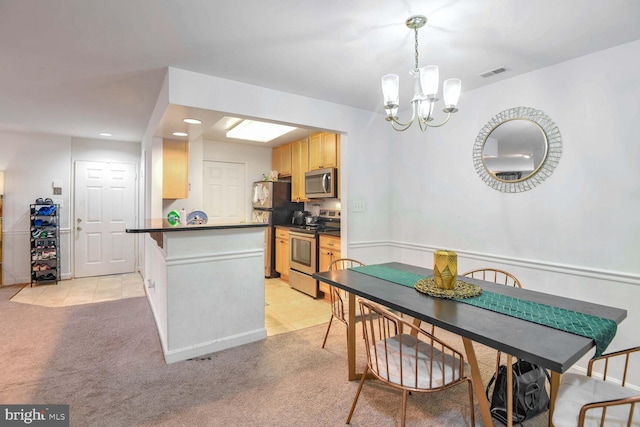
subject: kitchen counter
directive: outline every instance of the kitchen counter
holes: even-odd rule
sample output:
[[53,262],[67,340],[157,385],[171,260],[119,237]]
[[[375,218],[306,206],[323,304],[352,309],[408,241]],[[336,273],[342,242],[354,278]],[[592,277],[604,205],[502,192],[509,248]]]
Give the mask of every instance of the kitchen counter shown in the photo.
[[164,220],[148,220],[142,227],[126,229],[127,233],[140,233],[145,259],[141,266],[147,295],[158,330],[166,363],[170,363],[192,358],[266,338],[264,282],[264,249],[266,224],[258,223],[228,224],[212,224],[173,226]]
[[294,231],[306,233],[313,234],[314,230],[318,235],[328,235],[336,237],[341,237],[341,233],[340,230],[331,229],[331,230],[322,230],[308,228],[304,226],[295,225],[291,224],[285,225],[277,225],[276,227],[286,228],[291,231]]
[[260,223],[245,223],[223,224],[212,224],[172,225],[165,219],[147,219],[142,227],[136,228],[128,228],[124,230],[128,233],[142,233],[165,232],[177,232],[203,230],[241,229],[241,228],[264,227],[268,226],[268,224]]

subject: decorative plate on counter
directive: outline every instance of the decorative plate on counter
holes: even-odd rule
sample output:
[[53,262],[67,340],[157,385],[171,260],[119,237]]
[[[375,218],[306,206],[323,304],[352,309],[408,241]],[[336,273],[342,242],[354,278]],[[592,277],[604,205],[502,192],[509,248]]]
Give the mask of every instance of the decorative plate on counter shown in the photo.
[[208,220],[208,218],[207,214],[202,211],[195,210],[188,214],[187,219],[187,224],[190,225],[198,225],[207,224]]

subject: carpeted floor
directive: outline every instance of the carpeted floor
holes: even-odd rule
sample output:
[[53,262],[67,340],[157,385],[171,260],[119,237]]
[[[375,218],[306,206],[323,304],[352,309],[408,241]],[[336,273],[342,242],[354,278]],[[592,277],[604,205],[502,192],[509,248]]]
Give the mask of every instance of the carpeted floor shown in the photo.
[[[151,312],[145,297],[60,308],[39,307],[8,301],[19,287],[0,287],[1,360],[0,377],[0,404],[69,404],[71,426],[343,426],[358,384],[346,380],[346,350],[344,330],[341,324],[334,325],[325,349],[320,348],[326,324],[271,337],[263,341],[231,349],[193,360],[167,365],[164,361]],[[470,426],[466,386],[461,386],[435,394],[414,394],[408,397],[407,426]],[[365,384],[352,421],[353,426],[396,426],[400,424],[401,393],[372,380]],[[495,353],[489,349],[477,348],[483,376],[490,377]],[[547,426],[547,414],[524,423],[529,427]],[[476,403],[476,425],[481,424]],[[364,365],[361,352],[359,366]]]

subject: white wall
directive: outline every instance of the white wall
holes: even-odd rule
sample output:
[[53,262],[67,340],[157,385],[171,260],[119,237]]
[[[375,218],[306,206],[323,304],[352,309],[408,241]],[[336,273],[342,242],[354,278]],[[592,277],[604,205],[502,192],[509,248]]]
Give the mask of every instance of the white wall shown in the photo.
[[140,143],[132,142],[126,142],[98,139],[72,138],[71,155],[73,161],[96,161],[120,163],[139,163],[140,157]]
[[[29,206],[39,197],[45,198],[49,197],[62,204],[60,211],[62,277],[69,276],[70,272],[69,255],[69,213],[71,173],[71,164],[70,153],[71,137],[11,132],[0,132],[1,169],[5,169],[5,190],[3,204],[3,276],[3,284],[29,283],[30,279],[30,221]],[[62,179],[63,187],[62,195],[53,196],[52,181]]]
[[[635,218],[640,202],[637,192],[640,170],[636,165],[640,152],[640,146],[634,143],[640,128],[636,103],[640,92],[636,74],[628,72],[639,65],[640,41],[571,61],[464,93],[459,113],[433,137],[423,137],[414,132],[399,145],[401,161],[393,163],[394,186],[396,199],[394,218],[406,218],[406,210],[412,210],[425,227],[415,230],[404,221],[394,228],[394,240],[430,242],[451,247],[500,255],[638,274],[640,267],[634,255],[640,235],[640,224]],[[558,167],[550,178],[534,190],[518,194],[504,194],[490,188],[479,179],[472,164],[472,147],[477,133],[488,120],[500,111],[522,105],[542,110],[557,123],[563,138],[563,154]],[[417,203],[413,202],[416,194],[427,194]],[[602,64],[607,64],[606,73],[602,73]]]
[[[61,204],[60,217],[61,239],[61,275],[63,279],[70,278],[72,274],[71,216],[73,175],[73,160],[110,161],[137,163],[140,155],[140,143],[99,140],[79,139],[66,136],[13,132],[0,132],[0,169],[5,169],[5,192],[3,208],[3,284],[8,285],[20,283],[28,283],[30,279],[30,270],[29,205],[39,197],[49,197]],[[62,180],[62,195],[53,195],[52,180]]]
[[163,216],[167,215],[171,210],[178,210],[184,207],[188,212],[203,209],[203,161],[213,161],[245,164],[246,169],[245,180],[247,184],[245,197],[246,203],[244,207],[245,211],[245,220],[249,223],[251,219],[252,207],[250,193],[252,183],[263,179],[263,174],[267,174],[271,169],[271,148],[222,142],[199,138],[190,142],[189,165],[189,179],[191,187],[188,199],[163,201]]
[[[173,68],[169,68],[166,83],[169,103],[213,110],[227,114],[255,117],[341,133],[341,170],[347,172],[341,174],[341,202],[343,221],[343,232],[354,237],[354,243],[360,241],[359,245],[354,246],[353,251],[367,256],[369,263],[388,259],[389,221],[389,150],[387,125],[382,115],[345,106],[206,75]],[[360,200],[365,202],[366,212],[351,214],[349,200]],[[151,122],[146,134],[153,134],[156,124]],[[343,254],[353,249],[343,243]],[[158,205],[162,202],[156,198],[151,204]]]
[[[424,135],[412,129],[394,138],[395,157],[391,164],[391,227],[394,259],[431,267],[433,249],[444,248],[460,252],[459,272],[490,264],[516,273],[526,288],[626,308],[630,316],[621,324],[611,350],[638,345],[636,330],[640,327],[640,266],[637,255],[640,251],[640,191],[640,143],[640,113],[636,104],[640,98],[640,83],[636,70],[640,64],[640,45],[639,41],[589,55],[463,93],[459,111],[447,125]],[[501,193],[487,186],[476,173],[472,161],[472,150],[476,136],[487,121],[502,110],[524,105],[541,110],[557,123],[563,139],[563,154],[553,175],[533,190],[517,194]],[[640,372],[631,382],[640,385]]]

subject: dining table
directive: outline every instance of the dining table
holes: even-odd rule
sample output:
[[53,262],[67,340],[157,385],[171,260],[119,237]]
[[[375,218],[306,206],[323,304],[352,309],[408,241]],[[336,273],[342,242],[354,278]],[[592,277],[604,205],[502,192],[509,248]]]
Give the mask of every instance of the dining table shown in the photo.
[[[356,268],[315,273],[313,277],[322,282],[348,292],[348,380],[359,380],[362,374],[356,371],[356,298],[360,297],[390,308],[415,319],[416,324],[425,322],[450,332],[461,337],[469,366],[474,390],[484,426],[493,425],[490,409],[473,344],[477,343],[493,348],[507,355],[507,381],[512,381],[511,366],[514,358],[522,359],[541,366],[550,372],[550,392],[549,425],[551,427],[555,399],[561,375],[595,347],[594,339],[463,302],[459,299],[432,296],[418,291],[412,286],[402,285],[385,278],[364,274]],[[458,276],[458,280],[481,287],[482,292],[489,292],[578,313],[615,322],[614,327],[622,322],[627,316],[627,310],[522,288],[513,287],[468,277]],[[433,277],[433,269],[396,262],[379,264],[380,267],[415,276],[427,278]],[[511,404],[511,388],[507,387],[507,401]],[[508,404],[508,421],[513,409]]]

